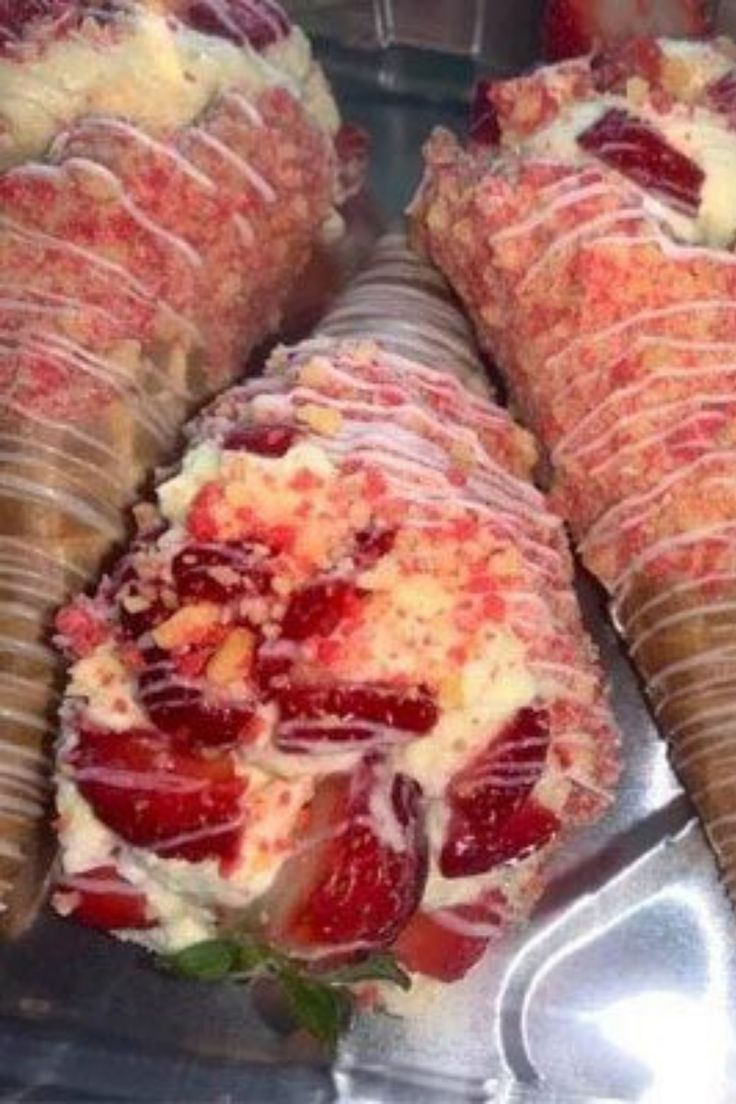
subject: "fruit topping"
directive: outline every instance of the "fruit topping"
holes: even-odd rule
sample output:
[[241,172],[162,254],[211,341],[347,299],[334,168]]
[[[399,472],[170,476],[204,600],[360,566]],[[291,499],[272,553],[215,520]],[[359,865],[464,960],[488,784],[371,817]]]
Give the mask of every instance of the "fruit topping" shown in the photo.
[[356,534],[352,556],[356,569],[360,571],[367,570],[373,566],[393,549],[396,540],[397,530],[393,528],[384,528],[376,527],[362,530]]
[[439,862],[441,872],[446,878],[463,877],[484,873],[501,863],[522,858],[540,847],[552,837],[559,827],[557,816],[534,799],[532,792],[544,768],[549,742],[549,733],[545,715],[526,707],[516,715],[486,749],[451,780],[446,795],[450,810],[450,818]]
[[606,46],[593,56],[590,63],[595,87],[599,92],[614,92],[626,94],[628,81],[635,77],[641,78],[650,86],[655,87],[660,85],[664,55],[660,45],[656,40],[649,38],[633,38],[631,40]]
[[453,982],[463,977],[482,957],[490,941],[501,927],[504,901],[499,890],[492,890],[479,901],[434,911],[418,910],[400,934],[393,949],[399,961],[408,969],[445,982]]
[[330,717],[351,721],[364,721],[421,735],[428,733],[438,721],[438,709],[434,695],[426,686],[410,687],[376,683],[340,683],[331,685],[287,683],[274,693],[280,707],[282,719],[322,719]]
[[233,541],[233,542],[189,544],[174,556],[171,563],[172,578],[179,600],[183,602],[200,600],[222,603],[234,597],[263,595],[269,592],[272,575],[264,557],[267,551],[264,547]]
[[57,884],[54,895],[54,905],[62,915],[70,916],[84,925],[108,931],[118,929],[146,929],[155,925],[144,894],[123,878],[112,865],[94,868],[64,879]]
[[350,581],[337,577],[318,580],[309,584],[292,595],[282,619],[281,630],[283,637],[290,640],[302,641],[312,636],[327,636],[335,630],[341,621],[353,615],[359,610],[361,597],[365,594]]
[[579,135],[577,141],[584,150],[664,202],[688,215],[695,216],[698,210],[704,178],[703,170],[687,156],[672,147],[651,126],[622,109],[612,108],[586,130]]
[[547,60],[554,61],[586,54],[594,47],[626,39],[635,36],[697,36],[706,34],[709,29],[707,6],[702,0],[547,0],[542,19],[542,37],[543,55]]
[[254,734],[255,701],[244,691],[242,699],[218,698],[198,682],[178,673],[173,661],[158,650],[149,649],[145,652],[147,665],[139,674],[139,692],[141,703],[153,725],[182,746],[222,748],[249,741]]
[[481,79],[476,82],[472,95],[469,122],[469,136],[472,141],[482,146],[495,147],[501,142],[501,129],[497,109],[489,96],[489,92],[492,86],[492,81]]
[[427,850],[419,786],[404,775],[388,773],[384,768],[364,763],[355,773],[327,775],[318,786],[308,812],[299,852],[285,863],[264,903],[267,938],[293,952],[322,950],[329,958],[349,958],[390,944],[415,910],[423,890],[427,867]]
[[69,757],[79,790],[92,807],[100,821],[134,846],[151,848],[163,856],[197,861],[208,858],[230,859],[236,856],[243,818],[241,803],[246,784],[236,775],[230,756],[208,757],[175,749],[157,734],[142,728],[121,733],[85,728],[79,733],[79,743]]
[[229,431],[223,440],[223,448],[230,450],[244,451],[270,458],[279,458],[286,454],[299,437],[299,431],[291,425],[265,424],[244,425]]

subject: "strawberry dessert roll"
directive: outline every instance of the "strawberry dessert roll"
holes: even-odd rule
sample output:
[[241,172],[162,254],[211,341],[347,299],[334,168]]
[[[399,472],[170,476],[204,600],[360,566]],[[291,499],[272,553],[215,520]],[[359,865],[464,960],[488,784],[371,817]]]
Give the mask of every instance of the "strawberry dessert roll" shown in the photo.
[[149,469],[171,449],[184,416],[237,374],[249,349],[277,323],[286,294],[330,221],[337,192],[336,111],[302,35],[269,0],[168,5],[45,2],[0,5],[0,160],[6,169],[0,174],[0,520],[0,682],[3,698],[0,770],[0,923],[15,926],[24,915],[24,877],[35,891],[39,875],[32,860],[46,785],[43,749],[57,663],[47,641],[49,623],[60,602],[94,576],[107,549],[124,534],[122,515]]
[[[390,951],[406,969],[446,982],[463,976],[508,923],[525,917],[541,890],[546,859],[571,828],[600,816],[609,803],[617,772],[616,740],[593,649],[581,628],[562,525],[528,480],[534,454],[529,437],[498,406],[466,389],[451,373],[462,322],[444,343],[442,368],[409,358],[411,327],[420,350],[436,317],[451,309],[446,292],[393,239],[381,247],[377,263],[391,292],[392,311],[372,278],[363,278],[315,339],[274,353],[264,378],[226,392],[195,422],[181,467],[160,485],[137,541],[91,598],[78,598],[59,617],[60,638],[73,659],[57,759],[57,828],[62,852],[54,905],[61,914],[191,962],[218,937],[248,948],[246,973],[266,961],[319,978],[367,978]],[[358,338],[329,336],[351,314],[360,320]],[[393,349],[395,319],[402,319],[400,354]]]
[[427,146],[427,173],[413,209],[415,234],[467,303],[482,340],[507,375],[518,403],[547,448],[553,471],[553,501],[570,522],[584,560],[612,595],[614,614],[642,674],[680,773],[698,807],[721,862],[728,889],[736,892],[736,497],[736,287],[734,174],[736,170],[736,49],[730,41],[638,40],[510,82],[482,85],[477,93],[471,142],[465,151],[449,136],[438,132]]

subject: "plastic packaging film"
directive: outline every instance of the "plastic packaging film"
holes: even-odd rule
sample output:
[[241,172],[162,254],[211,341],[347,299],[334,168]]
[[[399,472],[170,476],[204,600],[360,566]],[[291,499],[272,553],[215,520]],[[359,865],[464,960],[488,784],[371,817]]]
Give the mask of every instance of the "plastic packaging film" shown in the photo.
[[[702,174],[702,198],[691,204],[684,192],[667,194],[667,171],[655,181],[626,166],[618,176],[617,154],[609,154],[607,127],[625,127],[639,113],[639,149],[669,134],[668,108],[650,109],[648,95],[700,97],[716,134],[724,102],[717,97],[732,69],[731,47],[721,44],[688,53],[675,44],[662,47],[660,76],[638,74],[643,97],[627,101],[611,71],[596,71],[587,60],[520,79],[488,93],[509,143],[495,160],[484,148],[461,152],[449,136],[437,133],[429,145],[427,174],[413,211],[416,234],[472,310],[482,341],[510,380],[520,407],[547,447],[553,470],[553,499],[573,528],[583,560],[610,591],[613,613],[645,683],[659,724],[668,737],[674,762],[703,819],[731,895],[736,891],[736,809],[734,717],[734,531],[733,527],[732,370],[736,316],[728,206],[712,217],[716,183],[710,162]],[[544,88],[551,89],[552,102],[574,119],[575,103],[599,104],[600,119],[581,126],[576,149],[587,148],[593,155],[576,159],[574,139],[555,161],[555,129],[517,108]],[[697,154],[668,173],[699,172]],[[635,65],[623,50],[622,65]]]
[[[332,214],[337,189],[335,152],[336,110],[303,36],[272,4],[232,3],[194,6],[178,5],[181,22],[140,5],[60,5],[53,18],[3,27],[0,63],[3,139],[0,184],[0,292],[2,374],[0,509],[2,740],[0,744],[0,920],[13,929],[24,922],[44,866],[29,856],[44,845],[37,826],[46,801],[45,743],[55,700],[56,662],[48,646],[49,617],[63,596],[89,583],[110,547],[124,535],[123,513],[147,473],[171,450],[184,416],[237,373],[250,348],[277,324],[282,302]],[[58,72],[75,66],[76,83],[59,83]]]

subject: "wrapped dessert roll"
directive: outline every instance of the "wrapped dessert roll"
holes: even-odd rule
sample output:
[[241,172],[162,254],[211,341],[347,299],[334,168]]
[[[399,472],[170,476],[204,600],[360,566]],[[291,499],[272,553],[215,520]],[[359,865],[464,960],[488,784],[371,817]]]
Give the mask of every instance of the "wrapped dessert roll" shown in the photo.
[[274,326],[287,293],[329,220],[337,192],[336,111],[303,37],[269,0],[159,6],[71,3],[19,5],[17,21],[0,27],[0,302],[0,371],[2,375],[0,483],[0,685],[3,705],[0,744],[0,926],[16,928],[27,914],[27,894],[38,890],[38,822],[45,798],[44,746],[58,664],[46,639],[54,611],[69,593],[95,577],[104,555],[125,533],[123,513],[150,468],[171,450],[185,415],[236,375],[253,344]]
[[506,375],[525,417],[545,444],[553,471],[553,501],[570,522],[583,559],[611,594],[614,615],[647,686],[657,718],[670,741],[674,762],[703,819],[732,895],[736,889],[736,811],[734,695],[736,691],[736,543],[734,422],[736,370],[736,202],[732,185],[736,168],[736,50],[730,41],[638,40],[592,56],[543,69],[525,78],[478,87],[469,148],[463,150],[448,134],[435,133],[427,148],[427,173],[412,210],[415,235],[469,307],[482,340]]
[[[388,951],[408,970],[449,982],[465,974],[508,923],[527,914],[543,886],[545,861],[571,828],[600,816],[609,803],[617,774],[617,744],[593,648],[581,627],[562,524],[528,480],[535,455],[530,439],[498,406],[466,389],[451,372],[482,374],[446,290],[393,237],[379,248],[376,271],[361,279],[314,339],[274,352],[264,377],[225,392],[193,425],[181,467],[161,483],[138,540],[91,597],[76,599],[59,617],[60,639],[73,659],[57,759],[57,822],[62,861],[53,904],[60,913],[164,953],[208,977],[270,970],[291,987],[295,970],[317,982],[402,976],[386,966]],[[452,324],[430,344],[436,366],[409,357],[413,338],[423,354],[439,318]],[[357,319],[357,338],[348,338],[348,318]]]

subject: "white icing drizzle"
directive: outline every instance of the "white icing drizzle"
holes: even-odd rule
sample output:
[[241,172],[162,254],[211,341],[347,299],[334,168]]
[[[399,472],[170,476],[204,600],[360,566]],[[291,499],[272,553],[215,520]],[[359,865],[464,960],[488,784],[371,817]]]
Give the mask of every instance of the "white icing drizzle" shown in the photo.
[[271,204],[276,201],[276,193],[270,184],[243,158],[237,154],[213,135],[200,127],[193,127],[189,132],[190,136],[214,152],[223,160],[236,169],[261,197],[266,202]]

